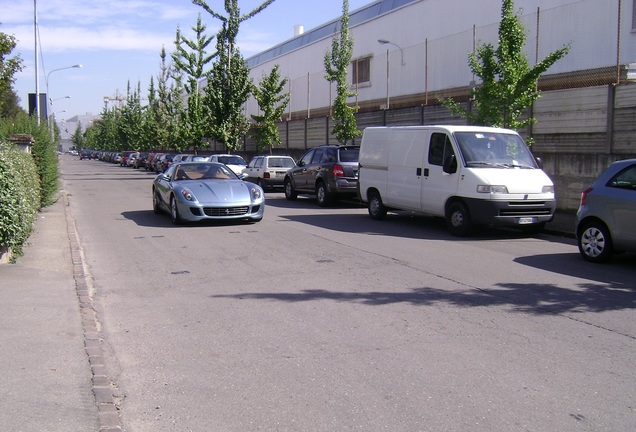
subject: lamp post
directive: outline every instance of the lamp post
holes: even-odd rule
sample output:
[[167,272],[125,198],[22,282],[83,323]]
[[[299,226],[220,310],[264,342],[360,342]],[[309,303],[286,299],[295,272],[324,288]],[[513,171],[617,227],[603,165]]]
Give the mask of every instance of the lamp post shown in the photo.
[[54,69],[52,70],[47,73],[45,81],[47,97],[49,97],[49,101],[51,101],[51,100],[49,92],[49,78],[52,73],[58,71],[73,68],[82,68],[82,64],[78,64],[70,66]]
[[[54,116],[53,114],[47,116],[47,124],[49,128],[51,136],[53,142],[55,137],[54,133],[54,129],[53,124],[54,120]],[[50,111],[52,114],[53,103],[54,102],[59,100],[71,98],[71,96],[65,96],[65,97],[54,99],[49,98],[49,110],[47,110],[47,115]]]
[[[387,83],[386,88],[386,108],[388,111],[390,104],[389,86],[390,80],[390,67],[389,50],[387,47],[386,54],[387,58],[386,65],[386,72],[387,80],[386,78]],[[402,48],[398,45],[386,39],[378,39],[378,43],[383,44],[381,45],[388,44],[393,45],[397,47],[400,51],[401,57],[401,65],[403,66],[405,65],[404,61],[403,52]]]
[[48,118],[48,124],[50,131],[52,141],[54,142],[55,138],[54,130],[55,120],[55,114],[60,113],[64,113],[68,111],[66,110],[61,110],[63,111],[59,111],[56,113],[51,113]]

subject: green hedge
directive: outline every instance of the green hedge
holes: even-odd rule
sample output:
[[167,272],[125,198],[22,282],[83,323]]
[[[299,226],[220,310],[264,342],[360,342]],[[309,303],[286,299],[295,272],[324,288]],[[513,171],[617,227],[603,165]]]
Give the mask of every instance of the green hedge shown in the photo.
[[35,161],[31,154],[19,150],[12,144],[0,140],[0,246],[11,248],[14,258],[22,255],[22,247],[30,235],[36,217],[41,204],[40,195],[40,182]]
[[29,134],[33,136],[34,140],[32,151],[41,183],[40,196],[41,205],[45,207],[54,203],[58,197],[57,193],[59,186],[59,169],[56,145],[45,122],[37,125],[36,120],[24,113],[12,119],[3,119],[0,123],[0,139],[8,136],[12,134]]

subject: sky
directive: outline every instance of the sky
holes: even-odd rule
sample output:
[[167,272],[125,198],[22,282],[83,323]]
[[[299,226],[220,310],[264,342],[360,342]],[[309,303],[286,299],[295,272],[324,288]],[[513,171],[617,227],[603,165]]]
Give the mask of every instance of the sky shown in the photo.
[[[28,110],[28,93],[35,93],[36,84],[35,31],[37,19],[39,87],[40,93],[48,93],[52,102],[51,111],[58,121],[71,118],[77,115],[99,115],[105,107],[104,98],[125,97],[128,83],[135,87],[140,83],[142,96],[146,93],[151,77],[156,77],[160,70],[160,53],[163,45],[168,53],[174,51],[174,38],[178,27],[186,38],[196,39],[192,29],[200,14],[208,36],[215,35],[219,28],[219,21],[200,7],[186,0],[0,0],[0,32],[16,36],[18,43],[11,56],[20,55],[25,69],[18,73],[13,87],[21,100],[20,105]],[[254,17],[241,23],[238,42],[243,57],[247,58],[293,37],[295,25],[302,25],[306,31],[340,17],[342,10],[342,0],[275,0],[268,7]],[[242,14],[249,13],[265,0],[237,0]],[[217,13],[225,15],[224,0],[207,0],[207,4]],[[373,2],[372,0],[349,0],[349,12]]]

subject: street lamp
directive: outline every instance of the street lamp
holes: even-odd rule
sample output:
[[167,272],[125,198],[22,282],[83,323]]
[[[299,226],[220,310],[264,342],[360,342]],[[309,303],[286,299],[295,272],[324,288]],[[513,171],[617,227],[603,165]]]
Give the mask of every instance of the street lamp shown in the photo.
[[52,142],[56,141],[55,140],[54,127],[56,121],[55,120],[55,114],[60,113],[64,113],[68,111],[66,110],[61,110],[63,111],[59,111],[56,113],[51,113],[48,118],[48,123]]
[[58,71],[73,68],[82,68],[82,64],[77,64],[75,65],[69,66],[55,69],[51,70],[46,76],[45,82],[46,86],[47,98],[48,96],[50,101],[49,87],[49,78],[52,73]]
[[53,103],[54,102],[59,100],[71,98],[71,96],[66,96],[61,98],[53,99],[49,97],[49,110],[47,110],[47,122],[50,132],[52,141],[53,139],[54,141],[54,130],[53,123],[54,119],[52,114],[48,115],[49,111],[50,112],[52,113]]
[[[386,82],[386,108],[388,111],[390,104],[389,88],[390,78],[390,65],[389,54],[389,50],[387,47],[386,54]],[[404,61],[403,52],[402,48],[398,45],[386,39],[378,39],[378,43],[383,44],[388,44],[396,46],[400,50],[401,56],[401,65],[404,66]]]
[[378,43],[383,44],[388,44],[392,45],[396,47],[400,50],[401,56],[401,65],[404,66],[405,64],[404,60],[403,49],[397,44],[390,41],[386,39],[378,39]]

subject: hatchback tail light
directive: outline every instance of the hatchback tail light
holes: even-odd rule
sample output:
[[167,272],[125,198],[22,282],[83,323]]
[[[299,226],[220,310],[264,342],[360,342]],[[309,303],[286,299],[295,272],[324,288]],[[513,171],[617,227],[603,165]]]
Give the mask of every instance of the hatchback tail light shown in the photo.
[[333,167],[333,176],[336,177],[344,177],[344,172],[343,167],[339,164],[335,164]]
[[581,197],[580,205],[585,205],[586,203],[587,196],[591,191],[592,193],[593,188],[589,188],[582,192]]

